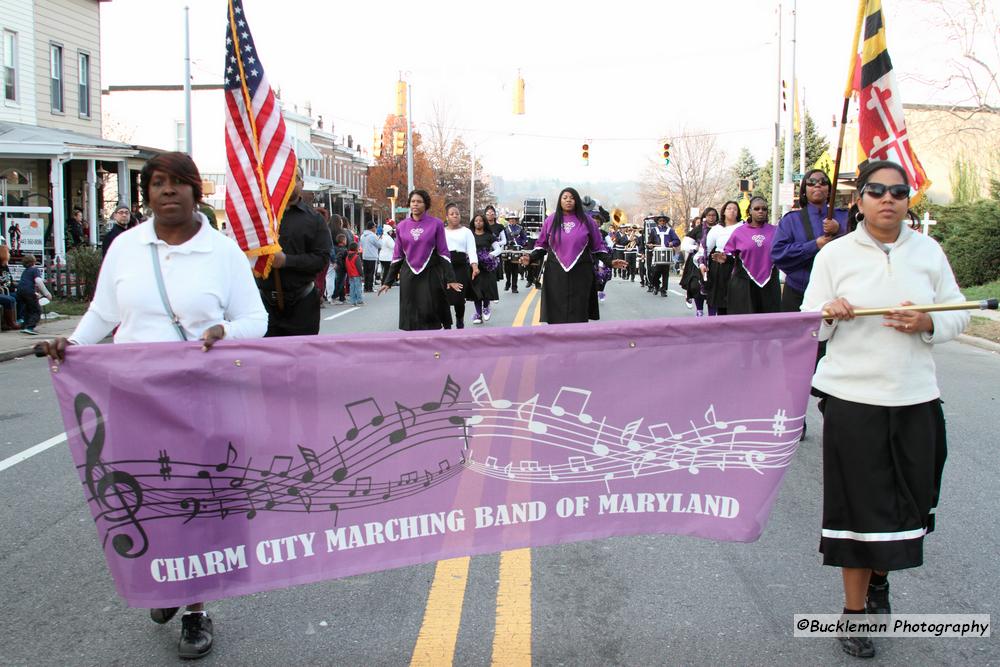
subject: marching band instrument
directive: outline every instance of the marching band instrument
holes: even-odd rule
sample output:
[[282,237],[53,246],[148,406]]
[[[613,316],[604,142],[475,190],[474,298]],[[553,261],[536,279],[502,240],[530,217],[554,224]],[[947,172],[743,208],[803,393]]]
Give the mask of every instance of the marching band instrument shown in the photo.
[[660,247],[652,248],[652,266],[664,265],[668,265],[672,262],[670,260],[671,250],[669,247]]
[[618,208],[613,208],[611,215],[611,222],[620,227],[627,225],[627,214],[623,210]]
[[[997,310],[1000,299],[992,298],[979,301],[970,301],[948,304],[941,304],[898,306],[879,308],[855,309],[853,314],[857,317],[863,316],[884,315],[894,311],[936,312],[962,310]],[[830,315],[827,311],[823,311],[823,316],[829,319]]]

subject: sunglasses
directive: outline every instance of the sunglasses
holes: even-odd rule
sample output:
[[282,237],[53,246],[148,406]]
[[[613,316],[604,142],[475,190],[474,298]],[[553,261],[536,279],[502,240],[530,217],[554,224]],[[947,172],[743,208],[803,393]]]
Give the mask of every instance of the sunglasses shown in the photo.
[[751,210],[756,211],[766,211],[769,209],[765,206],[759,206],[757,207],[752,207]]
[[806,186],[821,187],[828,187],[830,184],[829,180],[825,179],[810,178],[805,180]]
[[910,187],[905,184],[895,184],[890,186],[879,183],[871,182],[866,184],[862,190],[862,195],[867,194],[877,199],[881,199],[888,192],[894,200],[901,201],[910,197]]

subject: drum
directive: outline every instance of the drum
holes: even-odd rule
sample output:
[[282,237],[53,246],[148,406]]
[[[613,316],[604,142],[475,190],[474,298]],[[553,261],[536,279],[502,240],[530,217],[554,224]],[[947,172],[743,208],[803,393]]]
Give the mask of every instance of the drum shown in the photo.
[[670,249],[665,247],[661,247],[652,249],[652,265],[654,266],[670,264]]

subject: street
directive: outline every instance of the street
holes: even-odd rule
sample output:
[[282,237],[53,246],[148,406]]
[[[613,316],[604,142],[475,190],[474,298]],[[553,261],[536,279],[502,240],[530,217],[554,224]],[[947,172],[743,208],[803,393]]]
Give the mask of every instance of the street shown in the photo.
[[[822,567],[818,550],[821,507],[821,420],[812,400],[807,435],[788,471],[766,530],[757,544],[739,544],[663,535],[593,541],[446,561],[209,603],[215,627],[215,649],[202,663],[225,665],[348,665],[453,664],[630,665],[691,664],[749,665],[854,664],[833,639],[793,639],[793,613],[839,613],[843,597],[839,570]],[[116,593],[65,441],[14,463],[11,458],[64,432],[44,360],[29,357],[0,364],[0,527],[5,545],[0,556],[0,589],[6,612],[0,622],[0,665],[176,665],[178,619],[162,627],[151,622],[145,609],[127,609]],[[995,453],[1000,355],[952,341],[936,351],[950,446],[935,532],[926,540],[924,567],[890,574],[893,610],[899,613],[993,613],[1000,610],[1000,575],[992,565],[1000,547],[1000,520],[992,494],[1000,469]],[[876,639],[875,664],[1000,664],[1000,646],[989,639]],[[613,280],[601,309],[602,320],[693,317],[672,274],[670,298],[653,297],[636,283]],[[358,335],[396,329],[398,289],[380,297],[367,293],[365,307],[329,306],[322,311],[324,336]],[[650,369],[648,378],[636,378],[635,391],[657,391],[666,401],[684,389],[686,375],[704,372],[699,358],[678,358],[669,367]],[[538,292],[523,288],[518,296],[503,291],[488,328],[537,323]]]

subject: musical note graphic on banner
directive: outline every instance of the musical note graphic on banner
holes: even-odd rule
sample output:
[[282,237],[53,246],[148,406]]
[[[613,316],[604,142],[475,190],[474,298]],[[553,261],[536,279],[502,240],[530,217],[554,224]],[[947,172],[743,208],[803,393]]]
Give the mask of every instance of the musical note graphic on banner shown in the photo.
[[592,452],[598,456],[606,456],[609,452],[609,448],[604,444],[600,442],[601,435],[602,435],[606,420],[605,416],[600,423],[598,431],[591,446]]
[[[547,425],[535,421],[535,414],[539,397],[537,393],[535,396],[521,404],[516,411],[516,416],[519,420],[527,422],[528,430],[536,434],[545,434],[547,431]],[[524,415],[527,407],[530,407],[527,416]]]
[[363,496],[368,496],[372,487],[372,478],[369,476],[358,478],[355,482],[354,488],[348,493],[349,497],[355,497],[359,490]]
[[623,430],[618,442],[632,452],[639,450],[642,446],[635,438],[643,421],[642,417],[628,423]]
[[746,464],[753,470],[759,474],[764,475],[762,471],[755,463],[763,462],[765,460],[765,456],[761,451],[752,450],[744,453]]
[[541,470],[539,462],[535,460],[522,460],[519,464],[519,470],[527,472],[537,472]]
[[634,459],[631,465],[632,474],[633,478],[637,477],[643,466],[651,461],[655,458],[655,453],[651,451],[646,451]]
[[[443,407],[449,407],[455,404],[460,394],[460,387],[448,374],[441,398],[438,402],[432,402],[424,403],[420,408],[425,412],[431,412],[436,411]],[[447,403],[444,402],[448,399]]]
[[[653,424],[648,426],[647,429],[653,439],[654,443],[659,444],[665,442],[668,438],[671,440],[676,440],[681,439],[679,435],[674,434],[668,422],[662,422],[664,423]],[[662,433],[662,429],[666,429],[669,436],[665,437],[657,433]]]
[[439,461],[438,466],[439,464],[439,473],[443,473],[451,468],[450,462],[446,459]]
[[[224,462],[218,464],[215,468],[217,472],[223,472],[228,469],[229,465],[235,462],[238,456],[237,452],[231,441],[228,444],[226,459]],[[230,453],[232,457],[230,461]]]
[[246,467],[243,468],[243,473],[241,477],[236,478],[232,478],[229,483],[230,488],[241,488],[246,481],[247,476],[251,468],[250,467],[254,457],[250,457],[247,462]]
[[687,464],[687,469],[690,474],[698,474],[699,471],[696,465],[698,454],[697,448],[689,448],[683,445],[678,444],[674,446],[666,465],[673,469],[679,469],[683,465],[675,460],[677,453],[684,452],[690,455]]
[[494,456],[487,456],[485,460],[485,467],[490,468],[497,469],[497,458]]
[[406,421],[408,417],[412,422],[408,425],[411,428],[416,425],[417,418],[415,412],[411,409],[404,406],[398,402],[395,403],[400,422],[400,428],[390,433],[389,440],[392,444],[397,444],[406,438],[408,434]]
[[[560,417],[568,414],[577,418],[582,424],[589,424],[593,420],[592,416],[585,412],[586,408],[591,396],[591,391],[572,387],[563,386],[558,391],[555,399],[551,408],[551,413],[555,416]],[[560,402],[564,393],[570,396],[577,396],[583,399],[578,411],[574,412],[565,408]]]
[[307,467],[307,471],[300,478],[303,483],[308,483],[312,481],[317,473],[321,471],[321,462],[313,449],[299,445],[297,446]]
[[418,481],[419,476],[416,470],[400,474],[399,486],[403,486],[415,483]]
[[584,456],[571,456],[567,458],[569,466],[572,472],[578,472],[582,469],[588,471],[588,472],[593,471],[593,467],[588,464]]
[[[261,471],[261,476],[266,478],[272,475],[277,475],[283,478],[287,477],[290,470],[293,459],[291,456],[283,455],[274,455],[272,459],[270,467],[265,471]],[[278,464],[279,470],[275,470],[275,465]]]
[[348,476],[348,469],[346,461],[341,449],[340,444],[334,437],[334,448],[341,461],[340,467],[336,468],[332,474],[331,479],[336,482],[341,482]]
[[[505,400],[495,400],[493,399],[484,375],[480,374],[479,378],[470,386],[470,392],[475,403],[481,407],[487,405],[494,408],[501,409],[506,409],[512,407],[511,401]],[[485,403],[481,400],[485,398]]]
[[[352,424],[352,427],[347,431],[346,438],[353,441],[357,436],[360,428],[358,424],[367,422],[367,425],[375,427],[383,423],[385,418],[374,398],[366,398],[344,405],[347,411]],[[358,410],[358,412],[366,415],[359,419],[355,410],[363,407],[367,409],[363,410]]]

